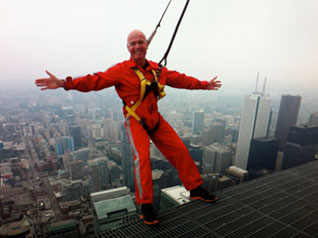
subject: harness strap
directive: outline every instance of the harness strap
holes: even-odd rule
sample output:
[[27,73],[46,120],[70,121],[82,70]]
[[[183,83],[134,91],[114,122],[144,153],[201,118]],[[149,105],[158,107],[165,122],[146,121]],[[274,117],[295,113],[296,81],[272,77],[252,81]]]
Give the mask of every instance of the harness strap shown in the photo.
[[[142,102],[146,95],[145,96],[146,90],[146,85],[151,85],[152,82],[148,80],[147,79],[143,73],[137,68],[139,67],[137,67],[133,68],[134,71],[140,80],[140,94],[138,99],[132,107],[128,107],[126,104],[125,108],[127,112],[126,117],[127,119],[130,115],[133,116],[148,132],[148,127],[142,118],[139,117],[135,112],[135,111],[139,106]],[[158,93],[158,94],[159,100],[167,94],[163,91],[165,85],[160,85],[160,84],[157,79],[155,70],[152,70],[153,76],[154,74],[154,78],[153,82],[157,83]]]

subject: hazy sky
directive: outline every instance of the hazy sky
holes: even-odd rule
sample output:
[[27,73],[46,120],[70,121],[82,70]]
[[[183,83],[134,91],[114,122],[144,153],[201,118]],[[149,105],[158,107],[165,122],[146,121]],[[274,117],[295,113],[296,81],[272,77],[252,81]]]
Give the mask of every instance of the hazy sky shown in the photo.
[[[191,0],[168,59],[168,67],[206,81],[216,75],[222,80],[224,92],[235,92],[245,89],[247,93],[254,90],[257,72],[260,72],[261,81],[267,76],[267,93],[311,94],[317,94],[318,82],[318,0]],[[35,78],[44,77],[46,69],[60,77],[77,76],[104,70],[116,63],[129,58],[126,46],[126,38],[131,29],[142,29],[148,36],[153,31],[168,1],[167,0],[1,0],[0,15],[0,86],[24,84],[33,85]],[[165,52],[180,14],[186,1],[173,0],[148,51],[148,58],[158,62]]]

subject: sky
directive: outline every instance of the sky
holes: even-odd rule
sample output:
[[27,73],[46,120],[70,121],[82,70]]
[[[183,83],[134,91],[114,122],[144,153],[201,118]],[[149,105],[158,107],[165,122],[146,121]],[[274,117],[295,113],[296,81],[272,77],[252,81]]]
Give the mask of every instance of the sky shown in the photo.
[[[258,89],[262,90],[264,78],[267,77],[266,92],[272,94],[317,95],[318,83],[318,0],[191,0],[169,55],[167,67],[203,80],[212,79],[216,74],[223,84],[221,91],[228,93],[248,93],[254,91],[258,72],[260,79]],[[0,0],[0,87],[14,87],[23,86],[34,87],[34,79],[46,77],[45,70],[48,70],[60,78],[71,76],[79,76],[104,70],[117,63],[130,58],[125,43],[130,30],[139,29],[149,36],[157,24],[169,0],[15,0]],[[166,50],[186,0],[173,0],[149,48],[147,58],[154,61],[159,61]]]

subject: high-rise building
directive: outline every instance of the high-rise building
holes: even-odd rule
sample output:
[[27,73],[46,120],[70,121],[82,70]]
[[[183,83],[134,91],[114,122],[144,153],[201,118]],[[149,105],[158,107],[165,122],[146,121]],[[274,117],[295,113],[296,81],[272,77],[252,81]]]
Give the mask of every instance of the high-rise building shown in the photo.
[[82,179],[83,174],[82,170],[83,166],[82,161],[78,160],[77,160],[70,162],[69,168],[70,176],[71,180],[75,180]]
[[72,137],[68,136],[64,136],[62,137],[58,137],[56,140],[56,151],[57,155],[62,155],[66,153],[67,152],[73,152],[74,150],[74,142]]
[[202,141],[203,145],[208,145],[212,144],[216,142],[221,143],[224,141],[225,131],[225,123],[217,122],[215,122],[211,124],[209,128],[203,131],[202,136]]
[[296,125],[299,111],[301,102],[301,97],[299,96],[286,95],[282,95],[280,105],[277,122],[276,126],[275,137],[280,139],[280,151],[283,151],[286,141],[288,133],[289,127],[295,125]]
[[107,165],[107,160],[105,157],[101,157],[93,160],[89,160],[88,162],[90,178],[90,192],[95,192],[107,189],[109,184],[109,173]]
[[241,116],[239,131],[237,149],[236,154],[235,165],[240,168],[246,170],[247,166],[248,156],[250,148],[251,139],[259,137],[263,137],[268,135],[269,127],[271,119],[271,100],[268,95],[264,95],[263,93],[254,93],[245,97],[243,108]]
[[193,133],[196,134],[201,134],[204,128],[204,113],[203,111],[201,112],[194,112],[193,117]]
[[284,156],[282,164],[282,169],[286,169],[292,167],[312,161],[318,158],[318,127],[310,127],[307,125],[300,126],[291,126],[288,135],[284,150]]
[[133,154],[126,131],[124,126],[123,124],[121,128],[121,132],[122,144],[121,142],[122,150],[122,169],[123,179],[124,185],[130,189],[131,191],[135,191],[134,176],[134,163]]
[[201,174],[202,170],[202,164],[203,154],[203,150],[201,146],[199,145],[189,144],[189,152],[193,160],[197,163],[198,163],[198,168]]
[[223,146],[219,144],[213,144],[204,148],[203,157],[203,163],[202,167],[203,173],[225,173],[226,169],[230,166],[232,162],[232,158],[230,150],[225,146]]
[[318,112],[314,112],[316,113],[312,113],[310,116],[309,123],[308,122],[309,126],[318,126]]
[[70,131],[70,135],[73,139],[74,140],[74,144],[75,148],[78,148],[82,146],[81,133],[81,131],[80,126],[70,126],[69,131]]
[[277,156],[279,149],[280,140],[278,138],[268,137],[260,137],[262,138],[258,138],[252,139],[250,149],[247,168],[248,170],[252,169],[256,171],[264,168],[273,171],[275,170]]
[[78,160],[84,162],[82,163],[86,164],[89,158],[90,150],[89,148],[84,148],[77,150],[72,153],[73,155],[74,160]]

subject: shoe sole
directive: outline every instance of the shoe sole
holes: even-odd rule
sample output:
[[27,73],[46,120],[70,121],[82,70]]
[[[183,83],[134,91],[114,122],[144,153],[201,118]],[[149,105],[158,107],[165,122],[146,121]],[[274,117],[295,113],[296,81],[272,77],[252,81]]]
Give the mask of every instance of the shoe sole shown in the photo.
[[140,219],[142,220],[144,224],[149,225],[154,225],[159,223],[159,220],[154,220],[153,222],[149,222],[145,220],[144,219],[143,215],[139,214]]
[[209,203],[213,203],[217,201],[219,199],[216,197],[212,200],[204,199],[201,197],[190,197],[191,200],[199,200]]

